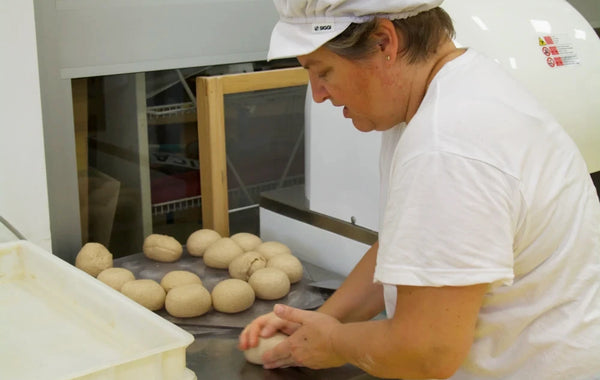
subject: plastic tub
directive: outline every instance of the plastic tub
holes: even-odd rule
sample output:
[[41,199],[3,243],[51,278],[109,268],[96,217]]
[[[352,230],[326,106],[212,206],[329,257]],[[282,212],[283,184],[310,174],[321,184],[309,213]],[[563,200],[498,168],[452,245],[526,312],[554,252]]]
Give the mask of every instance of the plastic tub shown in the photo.
[[26,240],[0,244],[0,379],[46,379],[127,380],[131,379],[158,380],[194,380],[197,376],[186,367],[186,349],[194,340],[192,335],[133,301],[82,271]]

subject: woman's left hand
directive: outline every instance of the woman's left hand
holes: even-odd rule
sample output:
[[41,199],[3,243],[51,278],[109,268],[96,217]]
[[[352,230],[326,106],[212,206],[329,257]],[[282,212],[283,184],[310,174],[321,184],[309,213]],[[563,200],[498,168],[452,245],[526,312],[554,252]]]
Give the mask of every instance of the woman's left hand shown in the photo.
[[313,311],[307,311],[279,304],[274,307],[274,312],[279,318],[300,324],[299,328],[288,338],[263,356],[264,368],[271,368],[295,366],[302,366],[314,369],[337,367],[346,364],[344,360],[336,354],[331,337],[334,330],[340,323],[337,319],[325,314]]

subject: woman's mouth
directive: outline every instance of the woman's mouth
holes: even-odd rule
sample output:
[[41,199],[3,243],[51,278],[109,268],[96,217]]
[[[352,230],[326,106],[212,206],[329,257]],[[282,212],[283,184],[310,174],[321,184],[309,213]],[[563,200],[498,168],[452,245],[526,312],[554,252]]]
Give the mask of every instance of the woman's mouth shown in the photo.
[[347,107],[345,105],[343,108],[343,116],[346,118],[350,118],[349,111]]

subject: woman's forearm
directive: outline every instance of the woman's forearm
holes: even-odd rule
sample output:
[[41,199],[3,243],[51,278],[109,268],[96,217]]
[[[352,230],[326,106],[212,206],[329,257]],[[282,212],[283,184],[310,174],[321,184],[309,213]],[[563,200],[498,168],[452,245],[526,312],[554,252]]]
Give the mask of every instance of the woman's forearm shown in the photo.
[[347,322],[362,321],[370,319],[382,311],[384,307],[382,285],[373,283],[373,276],[376,260],[378,245],[377,241],[365,254],[340,287],[332,295],[317,311],[330,315],[343,322]]

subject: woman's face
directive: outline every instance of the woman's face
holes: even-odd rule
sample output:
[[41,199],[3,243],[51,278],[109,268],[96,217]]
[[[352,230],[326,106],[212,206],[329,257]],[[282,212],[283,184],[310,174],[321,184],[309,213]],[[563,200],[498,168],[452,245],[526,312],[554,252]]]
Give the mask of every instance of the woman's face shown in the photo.
[[310,54],[298,57],[299,62],[308,72],[314,101],[320,103],[329,100],[334,106],[343,107],[343,116],[351,119],[356,129],[364,132],[386,130],[403,121],[405,115],[406,101],[403,97],[403,92],[398,80],[392,76],[381,54],[376,54],[371,58],[359,61],[346,59],[332,52],[326,48],[322,47]]

